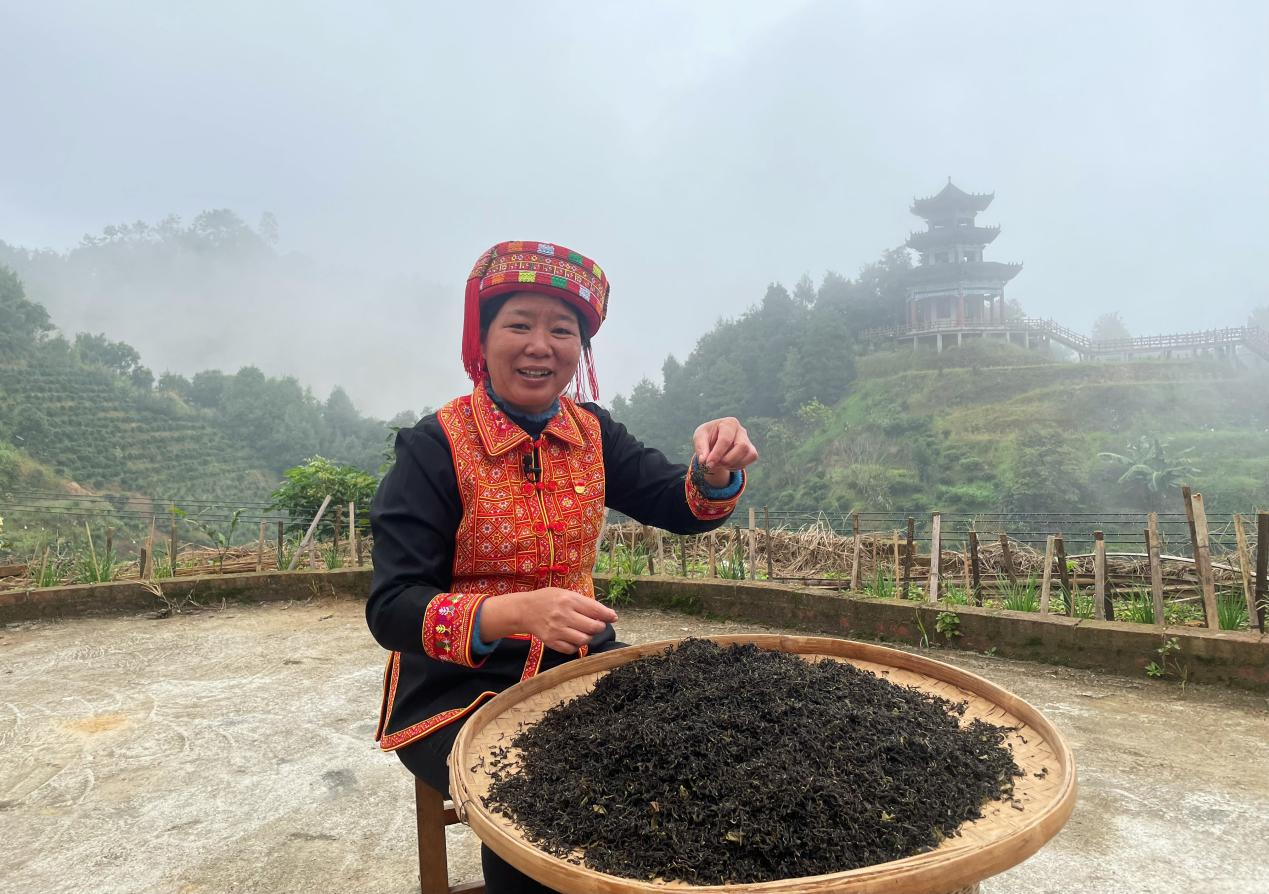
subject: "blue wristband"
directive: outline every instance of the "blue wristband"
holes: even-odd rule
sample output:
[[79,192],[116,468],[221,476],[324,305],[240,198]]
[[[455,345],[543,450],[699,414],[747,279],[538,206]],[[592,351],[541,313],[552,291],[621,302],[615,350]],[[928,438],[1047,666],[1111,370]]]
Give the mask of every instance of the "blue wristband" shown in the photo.
[[477,609],[473,622],[471,634],[471,654],[478,656],[486,656],[494,651],[500,641],[499,639],[489,644],[483,643],[480,637],[480,616],[484,608],[483,602]]
[[728,484],[722,487],[714,487],[703,481],[699,474],[699,464],[697,458],[693,457],[689,475],[692,475],[698,489],[706,499],[718,501],[730,499],[736,496],[741,490],[743,483],[743,473],[736,471],[731,472]]

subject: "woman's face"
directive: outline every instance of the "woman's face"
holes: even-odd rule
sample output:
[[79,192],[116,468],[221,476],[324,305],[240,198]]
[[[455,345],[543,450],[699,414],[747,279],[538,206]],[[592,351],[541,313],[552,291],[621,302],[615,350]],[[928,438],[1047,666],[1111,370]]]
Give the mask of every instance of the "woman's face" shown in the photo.
[[557,397],[566,389],[576,372],[582,348],[578,318],[572,308],[560,299],[532,293],[516,293],[504,303],[490,324],[482,345],[493,390],[510,406],[521,411],[535,413],[546,411]]

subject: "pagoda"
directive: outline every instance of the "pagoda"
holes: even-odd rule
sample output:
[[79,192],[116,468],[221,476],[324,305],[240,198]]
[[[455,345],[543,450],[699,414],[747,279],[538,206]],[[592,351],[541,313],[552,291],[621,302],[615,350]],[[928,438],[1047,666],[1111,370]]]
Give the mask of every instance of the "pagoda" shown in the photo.
[[934,340],[940,350],[943,346],[942,333],[955,333],[958,345],[962,337],[998,334],[1010,339],[1011,322],[1005,313],[1004,286],[1020,272],[1023,265],[983,260],[984,248],[998,237],[1000,226],[979,226],[974,218],[991,204],[995,194],[971,194],[956,187],[949,176],[947,185],[936,195],[914,200],[910,211],[926,221],[927,229],[910,235],[905,244],[920,254],[920,264],[909,273],[906,303],[906,337],[912,337],[915,348],[923,335]]

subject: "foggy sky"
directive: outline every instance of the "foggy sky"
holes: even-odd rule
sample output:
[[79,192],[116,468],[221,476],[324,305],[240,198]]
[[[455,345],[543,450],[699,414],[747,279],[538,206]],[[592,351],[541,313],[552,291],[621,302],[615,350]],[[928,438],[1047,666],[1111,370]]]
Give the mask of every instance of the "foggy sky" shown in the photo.
[[0,82],[6,86],[0,137],[0,240],[63,250],[108,224],[230,207],[252,224],[267,210],[281,221],[281,251],[304,254],[331,270],[325,286],[219,296],[214,311],[194,296],[176,297],[160,325],[121,296],[119,307],[49,306],[64,331],[90,328],[135,345],[156,373],[255,364],[271,374],[294,374],[321,396],[341,382],[362,410],[380,416],[442,402],[467,387],[457,359],[462,282],[474,259],[492,242],[521,238],[556,242],[596,257],[613,281],[611,316],[594,343],[605,398],[658,371],[667,352],[684,358],[702,331],[760,299],[767,283],[835,270],[849,276],[922,225],[907,209],[913,197],[941,190],[949,175],[964,190],[997,194],[980,222],[1004,227],[985,258],[1026,263],[1006,292],[1029,311],[1087,332],[1098,314],[1117,309],[1133,334],[1242,324],[1253,306],[1269,303],[1268,238],[1269,66],[1262,60],[1269,6],[1260,2],[1079,4],[836,2],[317,4],[30,3],[0,0]]

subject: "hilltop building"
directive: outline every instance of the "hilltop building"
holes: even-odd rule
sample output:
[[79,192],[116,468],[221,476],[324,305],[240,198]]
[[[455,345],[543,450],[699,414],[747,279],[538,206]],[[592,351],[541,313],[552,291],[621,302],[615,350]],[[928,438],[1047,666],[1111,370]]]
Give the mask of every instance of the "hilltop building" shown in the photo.
[[1123,359],[1142,356],[1163,357],[1209,355],[1237,359],[1239,347],[1269,362],[1269,333],[1253,325],[1102,341],[1097,341],[1047,319],[1028,318],[1010,311],[1005,299],[1005,285],[1021,272],[1022,264],[984,260],[984,250],[1000,234],[1000,226],[979,226],[975,218],[991,204],[995,194],[970,194],[953,185],[950,176],[942,191],[930,197],[914,199],[910,211],[927,222],[925,231],[910,233],[905,245],[920,254],[920,263],[907,275],[904,324],[868,330],[860,335],[875,348],[880,346],[942,349],[963,344],[969,339],[990,337],[1028,347],[1047,347],[1051,340],[1074,351],[1079,359]]
[[1027,345],[1043,341],[1020,319],[1011,319],[1005,302],[1005,285],[1023,269],[1021,264],[984,260],[984,249],[999,236],[1000,226],[979,226],[975,218],[991,204],[995,195],[967,193],[954,185],[949,177],[947,185],[936,195],[914,200],[910,211],[926,221],[926,230],[910,234],[905,244],[920,254],[920,264],[909,274],[904,331],[893,334],[911,342],[914,348],[926,345],[941,351],[946,343],[959,345],[967,338],[994,336]]

